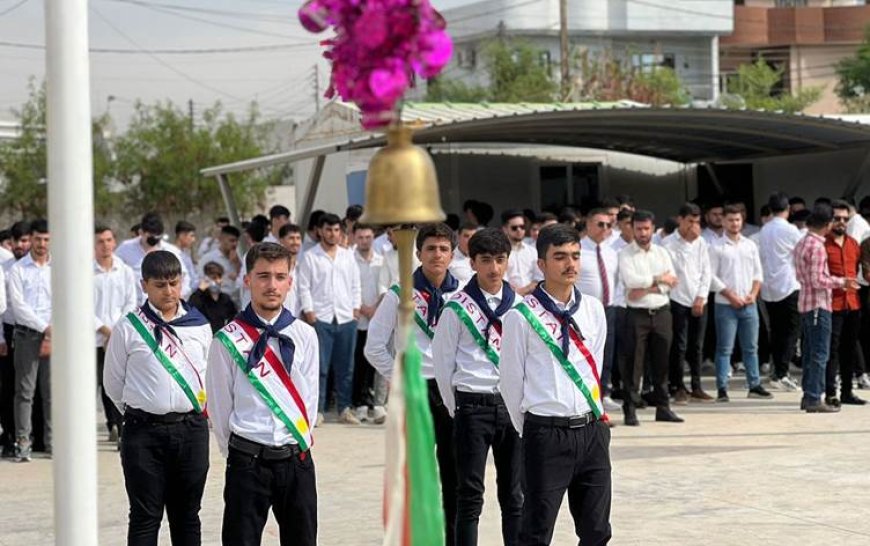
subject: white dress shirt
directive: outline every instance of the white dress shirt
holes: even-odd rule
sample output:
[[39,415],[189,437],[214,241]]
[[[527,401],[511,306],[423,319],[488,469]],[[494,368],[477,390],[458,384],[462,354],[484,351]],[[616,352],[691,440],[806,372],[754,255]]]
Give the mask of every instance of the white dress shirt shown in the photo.
[[[369,325],[364,354],[369,363],[383,376],[388,380],[391,378],[396,353],[395,344],[395,332],[397,328],[399,298],[392,290],[388,290],[384,295]],[[414,333],[418,347],[422,356],[421,374],[424,379],[435,379],[433,360],[432,342],[412,319],[410,327]],[[452,292],[443,295],[445,301],[451,296]]]
[[266,243],[267,242],[271,243],[280,244],[279,240],[270,230],[264,238],[262,242]]
[[670,290],[669,299],[685,307],[692,307],[696,298],[700,298],[706,303],[710,289],[711,281],[711,269],[708,244],[701,236],[690,242],[680,235],[678,230],[663,240],[662,246],[669,252],[678,278],[678,284]]
[[714,278],[712,283],[713,291],[717,292],[715,299],[716,303],[729,305],[729,301],[720,292],[726,288],[730,289],[739,297],[744,297],[750,294],[754,281],[763,282],[764,278],[758,247],[748,238],[738,234],[738,239],[735,241],[726,236],[719,244],[710,248],[711,267]]
[[334,318],[339,325],[354,321],[354,310],[359,309],[361,302],[360,273],[352,251],[337,245],[334,258],[327,254],[322,245],[318,244],[302,256],[297,272],[298,290],[301,310],[305,312],[314,311],[318,321],[332,323]]
[[870,237],[870,224],[859,214],[854,214],[847,223],[846,234],[855,239],[860,244],[868,237]]
[[183,250],[179,248],[180,254],[180,258],[185,270],[189,273],[188,278],[190,285],[191,293],[198,289],[199,282],[199,278],[196,277],[195,273],[197,269],[192,257],[191,250],[187,249]]
[[668,251],[658,245],[650,245],[649,250],[642,250],[637,243],[633,242],[619,252],[619,275],[626,292],[626,305],[630,308],[656,309],[669,304],[669,286],[662,283],[658,284],[660,293],[649,293],[637,300],[628,300],[628,292],[633,289],[652,287],[654,278],[668,272],[675,274],[675,270]]
[[701,235],[709,245],[713,245],[718,243],[722,239],[724,235],[724,230],[721,236],[717,233],[708,227],[703,229]]
[[[453,310],[445,309],[440,317],[432,343],[434,374],[444,403],[450,415],[454,416],[455,406],[455,391],[492,394],[498,392],[499,370],[477,343],[468,328]],[[496,295],[482,291],[490,309],[494,311],[502,303],[503,291],[501,288]],[[515,296],[513,304],[519,303],[520,297]],[[491,346],[497,352],[497,347]]]
[[34,262],[30,252],[10,268],[8,283],[8,299],[14,313],[15,324],[24,326],[43,333],[51,323],[51,266],[50,257],[46,264],[41,266]]
[[[208,372],[206,380],[207,385],[209,418],[219,448],[223,456],[227,457],[229,436],[233,433],[246,439],[263,445],[280,446],[297,443],[288,428],[268,407],[245,374],[230,356],[220,340],[214,339],[208,351]],[[292,368],[294,383],[303,401],[308,419],[312,427],[317,419],[320,368],[318,338],[313,328],[302,320],[296,320],[280,332],[291,338],[295,346]],[[280,347],[277,339],[269,338],[268,345],[280,359]],[[277,318],[267,321],[260,317],[265,322],[273,324]]]
[[[241,268],[233,264],[231,260],[223,254],[219,248],[217,248],[201,257],[197,270],[198,277],[201,279],[206,279],[204,269],[207,264],[213,262],[222,266],[224,270],[221,283],[221,291],[235,300],[238,299],[239,289],[239,280],[242,276],[240,273]],[[230,278],[231,274],[236,275],[235,279]]]
[[[0,267],[3,271],[4,279],[4,288],[6,300],[6,307],[5,312],[2,313],[2,321],[4,324],[15,325],[15,320],[9,293],[10,293],[9,285],[10,273],[11,268],[17,261],[13,255],[13,259],[3,262]],[[1,346],[4,343],[0,343]]]
[[598,261],[598,246],[604,263],[607,278],[609,298],[606,306],[613,306],[616,296],[616,288],[618,276],[618,254],[606,240],[600,244],[595,242],[587,236],[582,239],[580,243],[581,250],[580,271],[575,284],[582,294],[594,297],[603,303],[603,286]]
[[387,232],[386,231],[375,238],[373,242],[373,249],[379,253],[384,254],[393,248],[392,244],[389,239]]
[[795,247],[802,237],[798,228],[780,217],[774,217],[762,227],[759,237],[758,246],[765,281],[762,286],[760,295],[764,301],[775,302],[781,301],[800,288],[796,275],[793,252]]
[[[618,275],[615,284],[615,293],[613,299],[612,306],[617,307],[626,308],[626,297],[624,285]],[[617,236],[610,246],[617,252],[617,258],[621,250],[631,244],[620,236]]]
[[[391,247],[383,252],[383,266],[379,272],[378,285],[378,295],[382,295],[394,285],[399,284],[400,280],[399,275],[399,268],[398,251]],[[412,270],[416,270],[420,266],[420,262],[416,255],[415,251],[412,256]]]
[[14,262],[15,260],[14,254],[9,250],[4,247],[0,246],[0,267],[10,260]]
[[205,236],[202,240],[197,250],[197,256],[203,256],[212,250],[218,247],[219,243],[219,239],[209,236]]
[[454,250],[452,260],[448,268],[451,274],[456,278],[459,283],[460,288],[464,287],[474,274],[473,270],[470,263],[470,257],[462,253],[458,247]]
[[[6,281],[6,276],[3,268],[0,266],[0,315],[2,315],[6,310],[8,306],[7,296]],[[4,337],[0,334],[0,341]],[[6,340],[3,340],[4,345]]]
[[[113,329],[117,322],[130,312],[135,310],[137,306],[136,279],[132,269],[117,257],[113,257],[111,267],[106,271],[94,259],[94,285],[96,330],[104,326]],[[106,336],[97,331],[96,336],[96,347],[102,347],[106,346]]]
[[537,264],[537,251],[533,247],[522,242],[512,245],[512,247],[505,276],[505,280],[515,288],[522,288],[532,283],[533,281],[542,279],[542,275]]
[[[119,245],[114,254],[122,260],[133,269],[135,276],[139,304],[144,303],[147,297],[143,290],[139,281],[141,278],[141,269],[142,263],[147,253],[142,246],[140,237],[135,237],[124,241]],[[182,290],[181,295],[183,299],[187,299],[193,291],[192,286],[192,281],[193,271],[188,271],[185,265],[181,250],[172,244],[162,240],[153,250],[165,250],[171,252],[178,258],[181,263],[182,275]]]
[[[291,287],[285,298],[284,305],[294,316],[299,317],[301,314],[300,304],[298,294],[298,284],[296,281],[296,272],[298,268],[298,262],[294,262],[293,266],[289,270],[290,275],[293,280],[291,284]],[[248,298],[245,307],[250,303],[250,291],[248,291]]]
[[[114,328],[106,350],[103,384],[107,395],[122,412],[128,407],[159,415],[170,413],[186,413],[194,411],[194,407],[182,389],[160,362],[129,320],[120,320]],[[178,336],[174,341],[184,352],[176,360],[193,367],[197,375],[205,380],[207,350],[212,338],[211,326],[207,323],[199,326],[173,327]],[[164,330],[162,334],[164,347],[172,334]],[[186,312],[180,304],[176,317],[184,316]],[[191,384],[195,393],[199,385]],[[152,310],[160,316],[160,312],[152,306]]]
[[[499,388],[515,429],[522,435],[525,412],[543,416],[574,417],[593,411],[583,395],[539,336],[519,311],[513,308],[505,315],[500,363],[500,377]],[[604,308],[596,298],[583,297],[573,317],[585,339],[585,343],[600,372],[607,333],[607,327]],[[573,298],[567,305],[551,298],[562,311],[573,304]],[[583,361],[579,366],[588,366]]]
[[[376,305],[380,296],[378,287],[380,272],[384,265],[384,256],[372,250],[369,261],[362,257],[358,251],[354,251],[354,256],[359,269],[361,293],[361,304],[367,306],[372,306]],[[370,318],[359,316],[357,330],[367,330]]]

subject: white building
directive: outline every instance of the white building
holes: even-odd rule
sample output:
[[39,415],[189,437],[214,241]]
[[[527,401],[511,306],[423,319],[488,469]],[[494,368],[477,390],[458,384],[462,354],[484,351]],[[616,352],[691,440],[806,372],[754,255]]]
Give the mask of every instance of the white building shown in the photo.
[[[571,52],[571,70],[572,82],[581,77],[579,57],[584,54],[592,58],[606,54],[621,57],[635,67],[649,69],[657,65],[674,68],[694,100],[714,100],[718,95],[718,38],[732,32],[734,2],[730,0],[658,0],[654,2],[630,0],[569,0],[567,22]],[[456,50],[453,60],[443,74],[448,78],[457,79],[470,84],[485,84],[487,75],[481,55],[486,43],[500,35],[522,39],[540,50],[541,61],[547,65],[555,82],[560,78],[559,0],[484,0],[469,5],[443,11]]]

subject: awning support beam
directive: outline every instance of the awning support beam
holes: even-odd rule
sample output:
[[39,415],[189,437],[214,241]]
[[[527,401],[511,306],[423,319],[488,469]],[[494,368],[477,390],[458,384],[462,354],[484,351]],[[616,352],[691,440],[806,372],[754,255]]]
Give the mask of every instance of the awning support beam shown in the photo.
[[304,219],[307,219],[312,211],[321,179],[326,157],[325,155],[318,155],[314,160],[314,164],[310,174],[306,191],[303,207],[300,212],[298,218],[299,223]]

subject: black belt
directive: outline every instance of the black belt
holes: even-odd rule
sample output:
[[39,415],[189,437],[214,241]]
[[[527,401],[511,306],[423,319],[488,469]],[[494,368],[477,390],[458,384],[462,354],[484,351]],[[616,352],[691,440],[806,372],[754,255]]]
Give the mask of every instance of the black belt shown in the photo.
[[22,325],[16,324],[14,327],[15,329],[20,330],[27,333],[30,333],[38,335],[42,335],[44,333],[35,329]]
[[231,434],[228,443],[229,447],[247,455],[265,460],[284,460],[294,456],[304,454],[300,449],[298,445],[292,444],[277,447],[265,445],[245,439],[235,434]]
[[459,391],[456,391],[455,398],[457,405],[462,404],[489,406],[497,406],[505,404],[500,393],[471,393]]
[[584,427],[598,420],[592,412],[578,416],[568,417],[546,416],[540,416],[528,413],[525,416],[525,421],[534,424],[554,427],[575,429]]
[[640,313],[645,315],[654,316],[659,313],[670,309],[670,305],[665,305],[658,308],[644,308],[630,307],[629,309]]
[[185,413],[180,413],[172,412],[165,414],[154,414],[130,407],[125,409],[125,418],[130,417],[143,422],[168,424],[169,423],[175,423],[198,418],[205,418],[202,414],[193,411]]

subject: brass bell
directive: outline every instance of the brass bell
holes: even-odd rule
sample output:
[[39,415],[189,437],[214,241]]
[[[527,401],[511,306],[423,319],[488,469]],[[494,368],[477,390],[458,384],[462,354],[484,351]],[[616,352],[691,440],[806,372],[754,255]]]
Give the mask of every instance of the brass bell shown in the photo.
[[366,180],[366,194],[364,214],[359,221],[363,223],[381,225],[427,223],[444,221],[446,217],[441,205],[436,172],[432,159],[426,151],[412,143],[413,128],[403,125],[389,127],[387,134],[387,145],[377,152],[370,162]]

